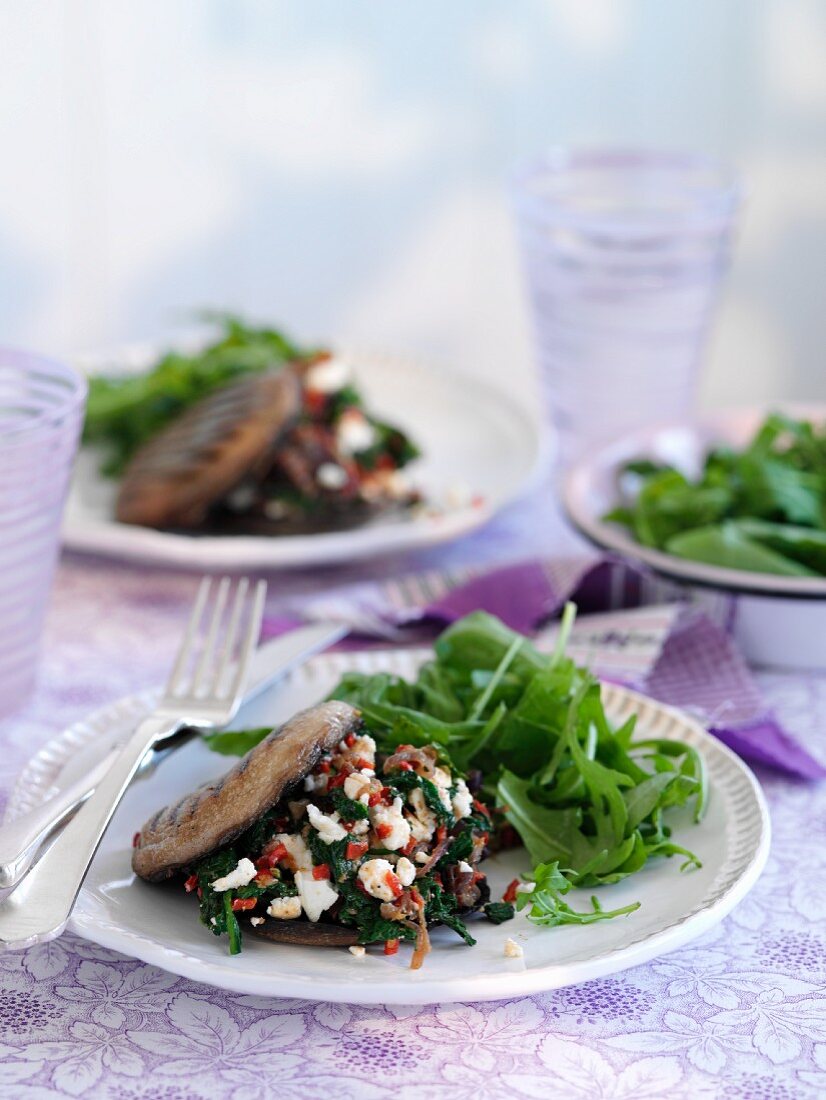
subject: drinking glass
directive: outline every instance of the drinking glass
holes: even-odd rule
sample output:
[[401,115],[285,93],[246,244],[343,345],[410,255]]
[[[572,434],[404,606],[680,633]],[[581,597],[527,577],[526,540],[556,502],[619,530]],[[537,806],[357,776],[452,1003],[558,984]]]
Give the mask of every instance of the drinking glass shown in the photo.
[[84,378],[69,367],[32,354],[0,348],[0,718],[12,712],[25,700],[34,683],[42,629],[58,552],[62,513],[83,419],[87,386]]
[[699,156],[653,151],[574,151],[557,148],[515,173],[513,198],[543,388],[564,463],[577,459],[599,443],[656,420],[677,419],[693,410],[699,362],[730,253],[740,189],[720,167]]

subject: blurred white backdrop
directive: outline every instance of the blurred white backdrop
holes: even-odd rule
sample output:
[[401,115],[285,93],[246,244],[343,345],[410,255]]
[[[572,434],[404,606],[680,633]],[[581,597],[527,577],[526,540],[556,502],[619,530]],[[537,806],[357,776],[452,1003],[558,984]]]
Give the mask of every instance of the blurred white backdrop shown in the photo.
[[826,271],[826,5],[816,0],[568,0],[195,0],[6,0],[0,7],[0,340],[64,354],[137,339],[165,339],[199,307],[231,307],[284,323],[305,337],[337,336],[384,347],[421,350],[465,369],[529,384],[531,355],[504,181],[511,165],[553,143],[663,146],[698,150],[732,162],[750,191],[734,268],[707,360],[705,403],[825,395],[822,288]]

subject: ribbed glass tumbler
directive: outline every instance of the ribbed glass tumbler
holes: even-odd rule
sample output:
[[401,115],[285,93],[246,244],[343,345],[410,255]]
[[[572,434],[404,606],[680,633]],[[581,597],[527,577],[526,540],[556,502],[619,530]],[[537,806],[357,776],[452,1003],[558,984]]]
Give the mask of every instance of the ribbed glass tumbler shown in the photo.
[[691,411],[696,389],[699,360],[729,258],[739,188],[716,166],[700,157],[666,152],[620,151],[573,152],[558,148],[517,172],[513,182],[513,197],[543,387],[564,462],[580,458],[596,444],[654,421],[680,418]]
[[61,519],[83,419],[87,386],[84,378],[68,366],[17,350],[0,349],[0,719],[24,703],[34,683],[43,624],[59,547]]

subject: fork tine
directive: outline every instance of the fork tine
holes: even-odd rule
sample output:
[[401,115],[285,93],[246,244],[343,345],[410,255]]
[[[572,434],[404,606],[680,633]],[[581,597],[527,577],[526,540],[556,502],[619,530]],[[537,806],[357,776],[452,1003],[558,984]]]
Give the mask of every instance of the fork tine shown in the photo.
[[231,578],[224,576],[219,583],[212,614],[203,647],[193,678],[189,695],[198,696],[202,686],[206,686],[207,675],[211,671],[218,633],[227,600]]
[[176,695],[181,685],[180,681],[189,661],[192,651],[193,642],[200,623],[211,586],[211,578],[205,576],[200,584],[186,630],[165,689],[165,694],[169,696]]
[[[222,697],[235,697],[242,691],[252,651],[258,640],[260,633],[267,587],[266,581],[258,580],[253,595],[252,605],[247,622],[246,631],[241,643],[234,674],[227,690]],[[234,644],[234,638],[229,640]]]
[[225,681],[232,654],[233,647],[241,617],[247,597],[249,579],[244,576],[239,582],[236,592],[235,600],[230,615],[224,642],[219,657],[218,670],[215,681],[217,691],[222,695],[222,687]]

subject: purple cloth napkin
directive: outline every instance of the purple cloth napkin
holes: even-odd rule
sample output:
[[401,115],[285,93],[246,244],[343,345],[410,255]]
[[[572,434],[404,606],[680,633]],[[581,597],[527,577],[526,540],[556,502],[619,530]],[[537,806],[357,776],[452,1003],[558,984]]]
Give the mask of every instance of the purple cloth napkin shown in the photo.
[[[569,598],[578,604],[580,616],[674,600],[679,590],[620,560],[606,557],[523,561],[484,573],[430,574],[406,577],[382,586],[362,584],[341,589],[265,620],[264,635],[273,637],[306,618],[330,618],[348,623],[354,632],[344,644],[351,649],[372,640],[410,644],[433,637],[443,627],[476,609],[492,612],[514,629],[530,635],[555,615]],[[789,735],[766,705],[749,670],[722,626],[701,610],[687,606],[674,616],[655,661],[639,677],[622,677],[627,684],[663,702],[688,710],[739,755],[753,762],[773,767],[807,780],[826,777],[826,768]]]

